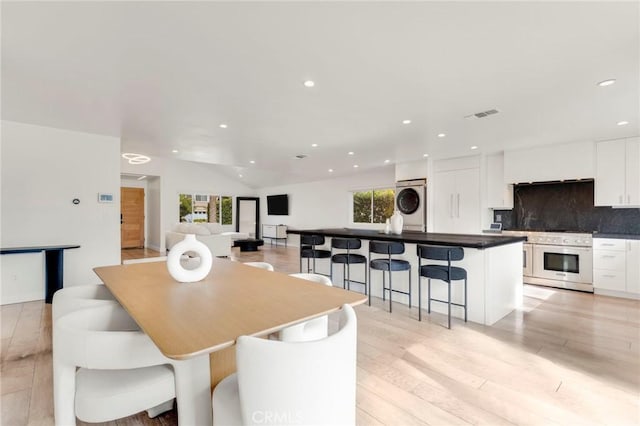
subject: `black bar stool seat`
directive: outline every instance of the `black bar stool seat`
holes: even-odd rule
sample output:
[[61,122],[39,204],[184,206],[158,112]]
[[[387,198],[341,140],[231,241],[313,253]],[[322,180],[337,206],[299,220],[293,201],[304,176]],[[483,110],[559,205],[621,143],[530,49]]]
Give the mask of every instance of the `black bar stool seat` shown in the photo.
[[[431,302],[434,301],[448,304],[448,328],[451,329],[451,305],[464,307],[464,321],[467,322],[467,271],[463,268],[450,265],[452,261],[461,261],[464,257],[464,249],[461,247],[452,247],[417,245],[417,252],[419,263],[418,289],[419,293],[419,319],[421,322],[421,288],[422,282],[421,277],[428,278],[428,313],[431,313]],[[447,284],[448,295],[446,300],[435,299],[431,297],[431,279],[435,279],[443,281]],[[464,303],[455,303],[451,301],[451,282],[460,280],[464,280]],[[422,259],[446,261],[447,265],[439,264],[434,264],[422,265]]]
[[[409,308],[411,308],[411,263],[403,259],[392,258],[392,255],[403,254],[405,250],[404,242],[370,241],[369,246],[369,269],[379,270],[382,271],[383,283],[383,300],[385,300],[387,290],[389,293],[389,312],[392,312],[392,293],[395,292],[408,295],[409,299]],[[401,271],[409,271],[409,287],[407,292],[395,289],[393,289],[392,282],[392,272]],[[372,253],[386,255],[386,257],[373,259],[371,256]],[[386,287],[385,278],[385,271],[389,276],[389,287]],[[369,289],[369,307],[371,304],[371,290]],[[369,270],[369,287],[371,286],[371,273]]]
[[338,253],[332,254],[331,259],[331,273],[330,275],[333,281],[333,265],[334,263],[343,265],[343,288],[350,289],[350,283],[364,284],[364,290],[367,295],[367,271],[365,267],[365,281],[363,282],[350,279],[350,264],[366,264],[367,260],[366,256],[359,254],[349,252],[352,250],[356,250],[361,248],[361,240],[356,238],[332,238],[331,242],[332,252],[333,253],[333,249],[347,250],[346,253],[342,252]]
[[[302,259],[307,258],[307,273],[311,272],[316,274],[316,259],[323,259],[331,257],[331,253],[329,250],[321,249],[316,249],[316,246],[325,244],[325,237],[320,235],[301,235],[300,240],[300,272],[302,272]],[[310,258],[313,262],[310,268]]]

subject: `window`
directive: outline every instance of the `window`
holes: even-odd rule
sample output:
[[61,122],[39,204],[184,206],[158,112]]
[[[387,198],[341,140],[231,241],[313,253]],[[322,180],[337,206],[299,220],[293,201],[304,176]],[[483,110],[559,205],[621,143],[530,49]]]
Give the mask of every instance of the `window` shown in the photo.
[[353,193],[353,223],[385,223],[388,218],[394,213],[394,205],[395,189],[386,188],[384,189],[373,189],[365,191],[358,191]]
[[230,225],[233,223],[232,218],[232,196],[226,196],[194,194],[179,194],[179,206],[180,222],[194,222],[192,223],[205,222],[221,223],[223,225]]

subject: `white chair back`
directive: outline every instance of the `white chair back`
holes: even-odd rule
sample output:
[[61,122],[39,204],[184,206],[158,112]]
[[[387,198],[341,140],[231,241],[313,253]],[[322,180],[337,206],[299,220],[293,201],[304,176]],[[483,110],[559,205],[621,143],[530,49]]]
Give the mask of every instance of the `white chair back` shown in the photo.
[[244,262],[244,264],[250,266],[259,268],[264,269],[270,271],[274,271],[274,267],[269,263],[265,262]]
[[[118,419],[163,404],[175,397],[175,383],[172,369],[167,365],[173,362],[164,356],[146,334],[138,330],[138,326],[118,303],[78,310],[59,317],[54,323],[53,340],[54,404],[56,425],[75,424],[76,416],[86,422],[98,422]],[[100,370],[113,370],[108,372]]]
[[[321,340],[302,343],[288,343],[243,336],[238,339],[236,352],[238,385],[243,425],[277,424],[332,425],[356,425],[356,361],[357,319],[352,306],[343,305],[339,331]],[[214,406],[214,425],[216,410]]]
[[[289,342],[300,342],[316,340],[324,338],[328,335],[328,318],[326,315],[321,317],[298,324],[285,328],[279,332],[279,340]],[[310,273],[296,273],[289,276],[311,281],[319,284],[323,284],[328,286],[332,286],[331,280],[327,277],[322,275]]]
[[55,292],[52,302],[52,318],[53,322],[65,314],[82,309],[102,306],[119,305],[115,298],[105,285],[100,284],[98,285],[83,285],[66,287]]

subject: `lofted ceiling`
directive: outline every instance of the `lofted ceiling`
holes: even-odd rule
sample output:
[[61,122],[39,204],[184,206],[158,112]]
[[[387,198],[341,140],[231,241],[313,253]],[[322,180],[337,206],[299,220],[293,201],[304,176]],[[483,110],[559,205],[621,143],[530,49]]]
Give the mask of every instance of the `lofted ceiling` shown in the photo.
[[[424,153],[436,158],[468,155],[536,145],[633,136],[639,134],[640,100],[640,11],[638,2],[115,2],[6,2],[2,2],[2,119],[121,137],[123,151],[220,165],[222,171],[256,187],[324,179],[423,158]],[[468,119],[464,116],[495,108],[501,112],[481,119]],[[596,82],[615,77],[612,86],[598,87]],[[302,85],[307,79],[316,82],[311,89]]]

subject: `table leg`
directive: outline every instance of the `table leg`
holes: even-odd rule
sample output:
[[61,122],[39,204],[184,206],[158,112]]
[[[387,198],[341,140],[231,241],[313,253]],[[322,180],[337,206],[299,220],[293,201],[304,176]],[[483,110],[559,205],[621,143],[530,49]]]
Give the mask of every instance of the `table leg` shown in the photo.
[[176,395],[178,414],[178,424],[181,426],[204,425],[212,425],[212,419],[211,390],[210,383],[209,364],[209,355],[205,354],[188,360],[178,361],[173,364],[174,368],[176,385]]
[[63,288],[63,250],[45,250],[45,290],[46,294],[45,301],[47,303],[52,303],[53,296],[56,291]]
[[236,372],[235,349],[235,345],[225,349],[214,352],[210,354],[210,369],[211,389],[213,390],[218,383],[227,376]]

